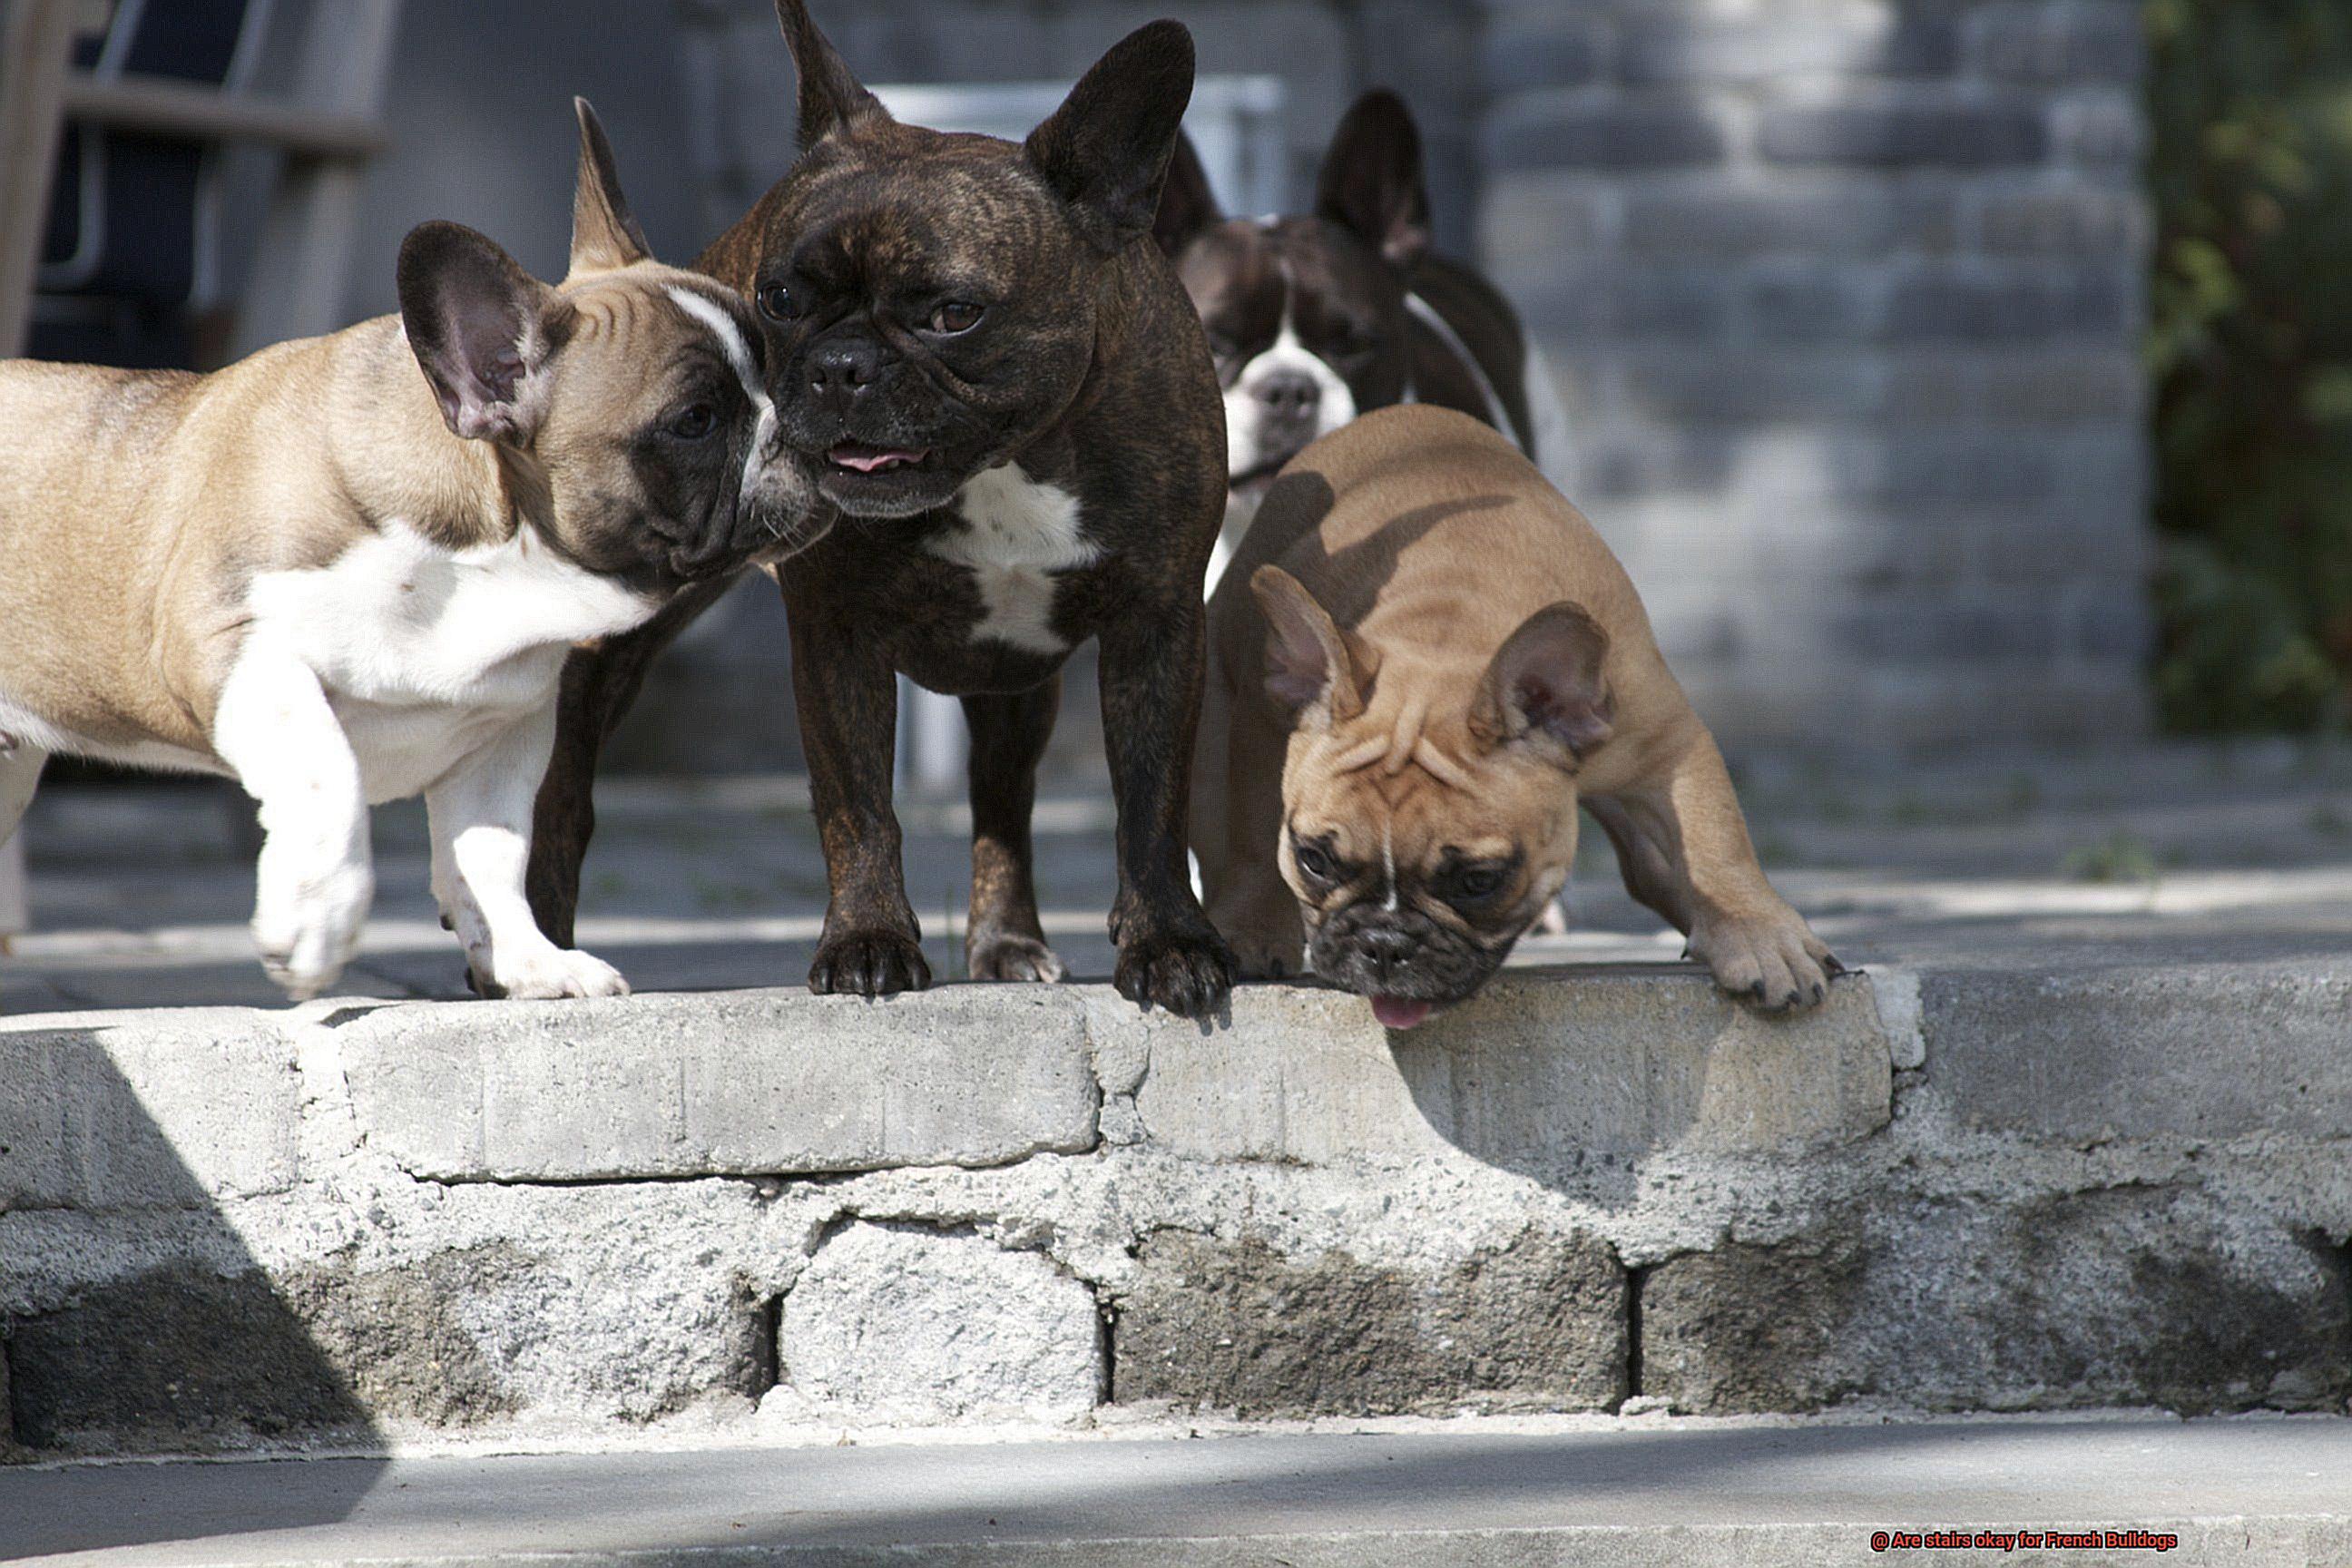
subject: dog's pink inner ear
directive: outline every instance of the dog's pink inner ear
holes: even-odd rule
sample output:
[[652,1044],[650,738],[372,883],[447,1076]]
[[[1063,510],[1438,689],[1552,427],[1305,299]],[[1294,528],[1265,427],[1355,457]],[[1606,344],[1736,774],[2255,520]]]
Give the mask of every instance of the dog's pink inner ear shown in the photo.
[[1580,760],[1599,748],[1611,735],[1613,707],[1603,670],[1609,644],[1608,635],[1580,605],[1562,600],[1536,612],[1506,640],[1490,663],[1470,716],[1472,732],[1489,748],[1539,733],[1559,742]]
[[1363,710],[1361,680],[1370,673],[1346,637],[1303,585],[1279,567],[1265,566],[1253,575],[1250,584],[1270,628],[1265,653],[1265,690],[1275,701],[1297,712],[1328,699],[1330,717],[1334,722],[1353,719]]
[[396,272],[404,330],[450,430],[461,437],[525,443],[537,432],[542,397],[532,381],[562,331],[557,318],[565,312],[552,290],[528,274],[488,238],[460,225],[436,222],[418,226],[404,241]]

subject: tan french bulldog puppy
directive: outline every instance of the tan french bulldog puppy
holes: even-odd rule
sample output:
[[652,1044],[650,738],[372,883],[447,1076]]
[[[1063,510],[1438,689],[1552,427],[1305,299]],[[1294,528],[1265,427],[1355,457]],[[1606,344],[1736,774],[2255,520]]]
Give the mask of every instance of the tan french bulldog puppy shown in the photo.
[[612,967],[542,936],[523,896],[533,802],[553,743],[560,674],[572,647],[641,625],[685,586],[807,543],[814,490],[779,443],[760,327],[731,289],[653,262],[620,194],[603,132],[584,103],[571,271],[560,288],[536,281],[486,237],[452,224],[425,224],[401,247],[400,311],[325,338],[285,343],[203,377],[15,362],[0,366],[0,797],[19,808],[47,752],[235,776],[257,801],[264,832],[253,931],[268,973],[298,998],[326,988],[352,957],[373,892],[367,807],[422,793],[430,809],[434,889],[484,994],[544,997],[625,992]]
[[1566,882],[1576,852],[1580,805],[1607,829],[1631,893],[1675,925],[1725,990],[1774,1009],[1817,1005],[1841,966],[1760,871],[1719,752],[1661,657],[1633,586],[1598,534],[1503,435],[1471,417],[1426,405],[1379,410],[1310,445],[1277,479],[1211,606],[1209,672],[1191,823],[1209,911],[1251,976],[1297,972],[1303,945],[1314,973],[1370,998],[1382,1025],[1408,1028],[1480,987]]

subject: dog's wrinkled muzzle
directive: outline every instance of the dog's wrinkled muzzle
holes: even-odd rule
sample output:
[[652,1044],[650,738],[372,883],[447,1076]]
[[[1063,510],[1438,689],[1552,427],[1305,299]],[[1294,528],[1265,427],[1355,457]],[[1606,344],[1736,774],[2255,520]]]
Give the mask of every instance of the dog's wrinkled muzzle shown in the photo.
[[1467,999],[1498,969],[1511,944],[1507,941],[1490,949],[1465,933],[1438,922],[1415,908],[1389,909],[1384,902],[1368,900],[1342,908],[1325,918],[1310,942],[1310,963],[1317,975],[1373,1000],[1375,1016],[1388,1028],[1410,1028],[1423,1021],[1433,1008]]

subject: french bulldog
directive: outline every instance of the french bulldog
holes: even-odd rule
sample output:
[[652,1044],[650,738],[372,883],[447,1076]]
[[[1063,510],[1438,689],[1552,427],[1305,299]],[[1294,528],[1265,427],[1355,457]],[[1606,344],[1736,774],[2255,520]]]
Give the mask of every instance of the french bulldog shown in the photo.
[[[905,892],[891,788],[898,674],[961,699],[971,733],[972,881],[965,954],[977,979],[1055,981],[1065,973],[1038,921],[1030,830],[1037,767],[1055,720],[1061,668],[1076,644],[1098,639],[1104,725],[1117,808],[1116,986],[1134,1002],[1199,1019],[1217,1011],[1230,985],[1230,952],[1203,915],[1187,874],[1183,833],[1203,639],[1202,573],[1222,517],[1225,448],[1216,377],[1192,307],[1150,237],[1160,189],[1193,81],[1192,38],[1172,21],[1147,25],[1110,49],[1024,143],[899,124],[858,81],[798,0],[776,5],[799,71],[799,161],[696,265],[742,289],[774,333],[779,426],[843,521],[777,570],[791,626],[795,696],[832,896],[809,981],[813,991],[874,997],[929,984],[917,919]],[[568,930],[587,832],[595,743],[626,705],[670,624],[586,659],[568,682],[567,737],[541,802],[542,865],[532,883],[543,922]]]
[[1225,217],[1196,153],[1186,141],[1173,160],[1155,223],[1155,237],[1175,266],[1205,326],[1223,394],[1228,439],[1228,514],[1207,579],[1213,589],[1276,472],[1306,446],[1363,413],[1402,402],[1423,402],[1468,413],[1506,432],[1530,458],[1550,464],[1564,446],[1567,427],[1549,371],[1503,294],[1470,267],[1433,252],[1422,141],[1408,108],[1393,91],[1371,89],[1343,116],[1320,167],[1314,211],[1303,216]]
[[1632,582],[1588,521],[1494,428],[1450,409],[1404,405],[1371,413],[1309,447],[1277,478],[1211,608],[1210,668],[1191,825],[1211,914],[1234,942],[1244,974],[1273,977],[1300,969],[1368,997],[1383,1026],[1405,1029],[1478,990],[1565,884],[1576,853],[1580,805],[1609,833],[1631,894],[1675,925],[1724,990],[1773,1010],[1818,1005],[1841,966],[1762,875],[1720,753],[1662,658]]
[[367,808],[421,793],[429,805],[434,892],[483,994],[538,997],[616,994],[627,987],[610,965],[552,942],[532,921],[524,894],[531,808],[555,732],[560,673],[574,645],[635,628],[682,590],[808,542],[817,512],[811,480],[785,446],[764,380],[764,332],[739,296],[721,283],[653,262],[619,189],[608,144],[584,101],[569,276],[551,288],[470,228],[428,222],[405,237],[396,268],[400,312],[319,339],[280,344],[205,376],[15,362],[0,366],[0,728],[10,751],[0,796],[17,807],[48,752],[235,777],[257,802],[264,834],[252,930],[268,973],[297,999],[331,986],[353,953],[373,889]]

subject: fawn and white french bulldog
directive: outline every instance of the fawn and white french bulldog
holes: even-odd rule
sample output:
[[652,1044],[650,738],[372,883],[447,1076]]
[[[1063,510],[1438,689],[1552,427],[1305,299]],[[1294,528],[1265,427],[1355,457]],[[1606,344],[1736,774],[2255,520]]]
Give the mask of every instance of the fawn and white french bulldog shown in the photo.
[[1310,447],[1278,477],[1211,606],[1210,662],[1191,820],[1208,908],[1249,976],[1297,973],[1303,951],[1317,975],[1369,997],[1385,1026],[1408,1028],[1482,986],[1565,883],[1576,853],[1580,805],[1608,831],[1630,892],[1680,930],[1723,989],[1770,1009],[1818,1005],[1841,966],[1761,872],[1720,753],[1662,658],[1632,582],[1591,526],[1499,432],[1454,411],[1407,405],[1369,414]]
[[422,793],[429,805],[434,891],[484,994],[544,997],[625,992],[613,968],[542,935],[524,898],[532,807],[555,734],[560,673],[572,647],[639,626],[685,587],[806,544],[816,516],[813,483],[783,446],[765,380],[764,333],[735,289],[653,261],[622,196],[604,135],[584,102],[570,272],[557,287],[536,280],[479,233],[442,222],[415,229],[399,253],[400,314],[269,349],[205,376],[11,361],[0,369],[0,800],[20,810],[48,752],[234,776],[257,800],[263,830],[253,931],[268,972],[297,998],[330,986],[353,953],[373,891],[367,808]]

